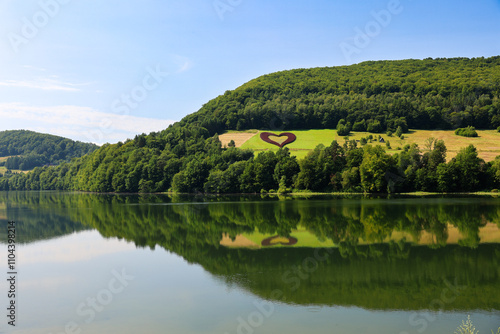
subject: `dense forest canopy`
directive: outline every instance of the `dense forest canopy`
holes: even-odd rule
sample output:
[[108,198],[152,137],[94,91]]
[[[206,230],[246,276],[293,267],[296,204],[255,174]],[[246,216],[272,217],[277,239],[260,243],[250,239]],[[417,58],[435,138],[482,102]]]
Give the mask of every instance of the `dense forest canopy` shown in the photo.
[[397,128],[396,122],[404,120],[409,128],[422,129],[453,129],[470,125],[480,129],[492,129],[500,126],[500,57],[470,59],[466,58],[384,61],[371,61],[349,66],[290,70],[261,76],[205,104],[198,112],[186,117],[180,122],[184,125],[195,123],[207,129],[212,134],[230,130],[287,128],[286,130],[335,128],[340,119],[345,119],[352,124],[364,122],[356,131],[366,131],[370,123],[375,123],[375,132],[390,130],[394,132]]
[[93,144],[80,142],[57,136],[24,130],[13,130],[11,131],[4,131],[0,132],[0,157],[11,157],[5,161],[5,166],[9,169],[13,169],[30,170],[37,166],[50,165],[55,165],[64,162],[69,162],[72,158],[79,157],[96,150],[98,146]]
[[462,58],[367,62],[351,66],[295,70],[271,74],[256,79],[209,102],[196,113],[188,116],[161,132],[137,135],[133,140],[105,145],[94,152],[54,168],[45,166],[25,175],[8,173],[0,178],[0,190],[76,190],[98,192],[162,192],[171,190],[178,192],[240,193],[306,191],[330,192],[400,192],[423,191],[457,192],[500,189],[500,158],[487,163],[480,159],[474,146],[464,147],[452,161],[446,161],[447,144],[440,140],[432,140],[423,148],[409,144],[395,155],[388,154],[382,146],[358,145],[357,141],[333,142],[328,146],[318,146],[299,162],[286,148],[276,152],[263,152],[255,156],[253,151],[233,147],[223,148],[217,134],[230,129],[260,128],[265,129],[286,125],[286,129],[309,128],[333,128],[338,124],[351,124],[354,131],[369,130],[375,132],[389,129],[398,133],[414,128],[473,126],[477,129],[500,126],[500,57],[470,59]]

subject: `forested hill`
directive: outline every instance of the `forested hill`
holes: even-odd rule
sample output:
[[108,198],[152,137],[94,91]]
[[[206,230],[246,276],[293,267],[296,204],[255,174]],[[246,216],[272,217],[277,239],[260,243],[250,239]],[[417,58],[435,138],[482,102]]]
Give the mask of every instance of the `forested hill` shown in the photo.
[[79,157],[96,150],[98,146],[93,144],[80,142],[57,136],[24,130],[0,131],[0,157],[9,157],[4,164],[9,169],[15,169],[28,170],[38,166],[58,164],[62,162],[69,162],[72,158]]
[[196,123],[209,130],[210,134],[221,133],[226,130],[287,128],[286,130],[335,128],[341,118],[356,126],[356,131],[366,131],[371,122],[372,132],[395,131],[398,122],[406,121],[408,127],[418,129],[451,129],[471,125],[477,128],[492,129],[500,126],[500,56],[489,58],[466,58],[384,61],[371,61],[349,66],[290,70],[262,76],[251,81],[208,102],[198,112],[183,118],[182,124]]
[[[414,191],[465,192],[500,189],[500,158],[487,163],[478,157],[477,149],[472,145],[462,148],[454,158],[447,162],[445,142],[432,138],[423,150],[415,144],[405,146],[395,155],[388,154],[382,146],[365,145],[352,140],[341,142],[334,141],[327,147],[320,145],[300,160],[290,154],[288,148],[256,154],[250,150],[222,146],[217,134],[225,130],[250,128],[278,130],[282,125],[286,130],[299,129],[335,128],[340,119],[351,124],[354,131],[382,132],[387,129],[405,132],[408,128],[421,129],[437,127],[446,128],[470,125],[480,128],[500,127],[500,57],[485,59],[439,59],[369,62],[351,66],[288,71],[263,76],[207,103],[197,112],[157,133],[137,135],[133,140],[104,145],[93,153],[55,167],[44,166],[26,174],[5,174],[0,179],[0,190],[76,190],[96,192],[173,192],[241,193],[305,191],[376,192],[410,192]],[[51,156],[58,151],[51,151],[46,156]]]

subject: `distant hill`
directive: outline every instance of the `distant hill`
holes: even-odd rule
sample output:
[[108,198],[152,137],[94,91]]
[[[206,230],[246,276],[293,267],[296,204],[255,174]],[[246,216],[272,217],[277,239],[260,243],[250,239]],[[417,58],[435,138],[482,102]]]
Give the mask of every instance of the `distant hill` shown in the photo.
[[12,169],[29,170],[39,166],[50,165],[56,165],[62,162],[68,162],[73,158],[80,157],[96,150],[98,146],[93,144],[80,142],[57,136],[24,130],[0,131],[0,157],[10,157],[2,162],[7,169]]
[[186,117],[180,122],[184,125],[195,123],[207,129],[211,135],[229,130],[264,129],[285,129],[289,130],[312,129],[334,129],[341,118],[351,123],[359,131],[382,132],[396,129],[399,123],[405,124],[408,129],[451,129],[472,125],[479,129],[496,129],[500,124],[500,56],[488,58],[464,58],[386,61],[370,61],[348,66],[288,70],[261,76],[208,102],[197,112]]

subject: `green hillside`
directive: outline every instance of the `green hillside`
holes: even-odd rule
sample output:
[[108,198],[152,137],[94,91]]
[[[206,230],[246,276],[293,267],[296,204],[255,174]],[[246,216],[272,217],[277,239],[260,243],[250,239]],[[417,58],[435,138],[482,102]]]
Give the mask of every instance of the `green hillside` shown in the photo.
[[375,132],[395,131],[398,123],[414,129],[451,129],[471,125],[481,129],[493,129],[500,126],[500,57],[470,59],[464,58],[389,61],[371,61],[349,66],[290,70],[261,76],[205,104],[198,112],[186,117],[181,121],[182,125],[196,123],[213,133],[222,133],[227,130],[262,129],[322,129],[335,128],[340,119],[345,119],[352,124],[358,123],[358,131],[366,131],[371,123]]
[[96,150],[98,146],[93,144],[74,141],[66,138],[24,130],[14,130],[12,131],[4,131],[0,132],[0,166],[4,166],[6,169],[15,170],[29,170],[35,167],[46,165],[56,165],[62,162],[68,162],[73,158],[80,157]]
[[[414,191],[467,192],[500,188],[500,158],[485,163],[474,145],[486,142],[484,137],[466,138],[463,146],[454,140],[449,143],[437,137],[429,143],[421,144],[418,137],[414,142],[393,143],[394,147],[363,145],[354,137],[333,141],[333,130],[339,124],[356,132],[384,133],[388,130],[412,138],[407,129],[448,129],[473,125],[480,130],[500,127],[500,57],[469,59],[463,58],[365,62],[357,65],[284,71],[259,77],[210,101],[199,110],[161,132],[137,135],[133,140],[104,145],[94,152],[55,168],[41,167],[26,175],[8,175],[0,178],[0,190],[24,190],[53,189],[101,192],[175,192],[252,193],[265,191],[364,192],[409,192]],[[274,132],[304,130],[313,135],[305,136],[288,146],[294,150],[312,150],[298,160],[287,148],[277,151],[255,152],[257,136],[250,138],[248,149],[222,146],[218,135],[230,130],[239,131],[246,129],[268,129]],[[493,155],[497,146],[494,140],[489,149]],[[497,135],[490,131],[492,139]],[[321,142],[322,146],[312,147]]]

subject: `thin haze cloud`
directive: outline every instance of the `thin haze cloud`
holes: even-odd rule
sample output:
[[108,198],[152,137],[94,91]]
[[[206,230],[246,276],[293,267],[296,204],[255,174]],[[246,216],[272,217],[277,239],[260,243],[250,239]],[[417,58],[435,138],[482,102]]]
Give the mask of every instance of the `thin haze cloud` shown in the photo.
[[[45,128],[53,129],[53,134],[65,136],[72,133],[71,137],[83,141],[91,141],[97,144],[102,144],[106,142],[123,141],[130,138],[139,133],[147,133],[164,129],[175,122],[171,120],[164,120],[133,116],[120,115],[102,112],[86,107],[66,105],[60,106],[52,106],[42,107],[19,103],[0,103],[0,118],[5,122],[16,120],[30,121],[28,125],[21,128],[36,131]],[[103,139],[100,141],[93,141],[86,137],[86,133],[93,129],[101,127],[103,120],[107,120],[111,124],[109,132],[95,139]]]
[[37,79],[39,80],[28,81],[12,80],[8,80],[0,81],[0,86],[8,87],[12,87],[34,89],[46,90],[55,91],[61,91],[76,92],[81,90],[74,87],[79,85],[62,82],[52,79]]

